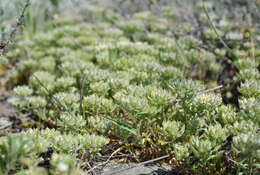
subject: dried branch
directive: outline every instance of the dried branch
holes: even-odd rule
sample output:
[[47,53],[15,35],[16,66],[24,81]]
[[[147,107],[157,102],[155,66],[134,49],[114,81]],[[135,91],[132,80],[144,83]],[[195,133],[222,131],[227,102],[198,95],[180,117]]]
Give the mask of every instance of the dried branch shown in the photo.
[[5,55],[8,51],[9,45],[10,47],[11,43],[13,43],[15,37],[18,29],[20,27],[23,25],[24,17],[25,19],[25,14],[27,9],[30,5],[30,0],[26,0],[25,6],[24,6],[20,15],[17,20],[17,21],[13,26],[9,36],[9,38],[5,43],[1,43],[0,46],[0,56],[1,56]]

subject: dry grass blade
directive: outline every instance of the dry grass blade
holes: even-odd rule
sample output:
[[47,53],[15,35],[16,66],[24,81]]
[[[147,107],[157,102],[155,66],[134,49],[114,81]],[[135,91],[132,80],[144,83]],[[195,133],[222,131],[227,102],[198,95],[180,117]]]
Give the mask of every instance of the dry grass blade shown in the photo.
[[212,28],[219,39],[220,41],[227,50],[232,51],[225,42],[222,38],[217,31],[216,27],[213,23],[210,17],[206,7],[205,6],[204,4],[203,8],[209,22],[211,28]]
[[84,85],[84,81],[86,80],[86,76],[83,72],[83,76],[80,81],[80,113],[83,117],[84,110],[83,112],[83,105],[84,91],[85,86]]
[[50,92],[46,86],[41,82],[37,76],[33,75],[32,75],[37,81],[41,87],[43,87],[46,93],[46,95],[50,97],[51,101],[52,104],[56,106],[59,110],[63,112],[67,112],[69,115],[73,116],[73,114],[68,110],[67,110],[66,106],[65,106],[61,103],[59,99],[58,100],[55,96],[51,96],[50,93]]

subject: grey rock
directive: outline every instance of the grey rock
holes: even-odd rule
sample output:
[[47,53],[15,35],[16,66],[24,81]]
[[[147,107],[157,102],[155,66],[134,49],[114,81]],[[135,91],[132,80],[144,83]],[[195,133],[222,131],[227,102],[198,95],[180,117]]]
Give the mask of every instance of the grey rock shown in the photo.
[[172,171],[171,171],[169,167],[164,167],[157,165],[149,165],[143,166],[145,165],[137,166],[139,164],[132,163],[130,164],[122,164],[111,166],[104,167],[100,174],[101,175],[172,175],[176,174]]

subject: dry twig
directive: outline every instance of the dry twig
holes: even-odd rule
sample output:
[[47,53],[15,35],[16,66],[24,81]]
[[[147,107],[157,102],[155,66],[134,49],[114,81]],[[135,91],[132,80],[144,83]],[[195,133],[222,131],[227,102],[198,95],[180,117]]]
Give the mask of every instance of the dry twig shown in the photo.
[[13,26],[9,36],[9,38],[5,43],[1,43],[0,50],[0,56],[1,56],[5,55],[8,51],[9,46],[12,44],[16,35],[18,28],[22,26],[23,25],[23,21],[25,17],[25,14],[27,9],[30,5],[30,0],[26,0],[25,6],[24,6],[20,15],[17,20],[17,21]]

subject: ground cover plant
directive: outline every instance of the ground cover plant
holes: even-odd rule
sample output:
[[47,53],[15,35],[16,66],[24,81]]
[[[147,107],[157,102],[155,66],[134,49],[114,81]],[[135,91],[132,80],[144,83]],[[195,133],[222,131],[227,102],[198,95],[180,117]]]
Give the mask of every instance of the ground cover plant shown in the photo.
[[[80,7],[74,16],[59,13],[34,32],[24,29],[21,35],[17,35],[15,43],[1,59],[1,66],[6,67],[5,76],[5,87],[11,91],[12,96],[8,101],[20,111],[20,116],[25,115],[29,116],[29,120],[21,123],[21,132],[4,134],[0,139],[0,174],[91,174],[93,169],[92,164],[104,159],[103,156],[112,155],[107,161],[118,155],[122,156],[121,161],[140,162],[168,155],[163,161],[168,164],[179,174],[257,174],[260,167],[260,137],[259,133],[260,113],[259,35],[257,19],[258,1],[242,4],[238,1],[232,3],[237,5],[236,12],[245,13],[245,20],[242,27],[238,19],[226,12],[221,14],[215,8],[231,7],[222,3],[216,4],[211,1],[197,3],[191,7],[178,1],[146,1],[140,5],[140,1],[119,1],[112,5],[103,7],[96,3]],[[192,15],[182,13],[192,7]]]

